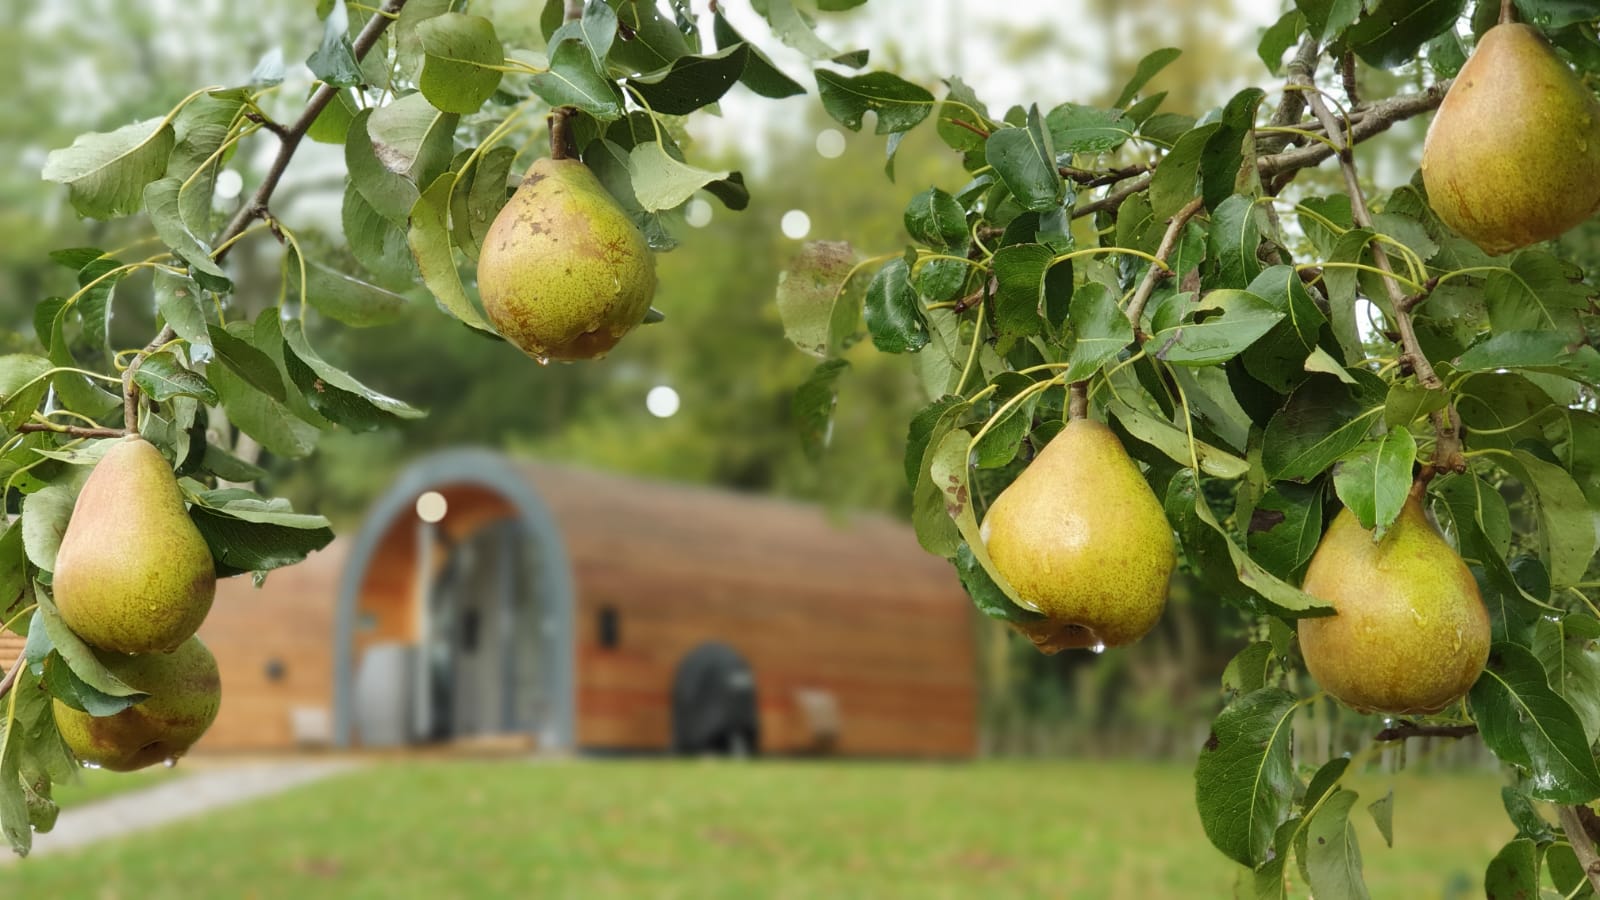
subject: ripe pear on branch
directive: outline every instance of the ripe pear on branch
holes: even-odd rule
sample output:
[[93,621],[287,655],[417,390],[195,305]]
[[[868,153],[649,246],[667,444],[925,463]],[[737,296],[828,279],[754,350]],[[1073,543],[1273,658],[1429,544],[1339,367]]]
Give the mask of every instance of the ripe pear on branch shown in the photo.
[[1559,235],[1590,217],[1600,206],[1600,101],[1558,56],[1534,27],[1508,22],[1486,31],[1444,98],[1429,129],[1420,166],[1431,206],[1444,222],[1489,254],[1498,255]]
[[185,754],[213,723],[220,707],[220,678],[216,660],[198,637],[191,637],[174,652],[138,655],[97,654],[102,664],[123,682],[148,695],[144,700],[111,716],[95,717],[55,699],[52,712],[62,737],[79,762],[115,771],[131,771],[178,758]]
[[152,653],[173,651],[196,633],[213,603],[216,579],[214,563],[207,543],[189,517],[173,471],[156,447],[133,435],[115,444],[95,467],[78,496],[56,558],[53,581],[55,601],[63,621],[72,631],[96,648],[122,653]]
[[1104,424],[1085,418],[1073,418],[989,508],[979,531],[996,570],[1012,585],[1021,603],[1060,625],[1083,629],[1083,646],[1121,646],[1137,640],[1152,628],[1163,611],[1176,561],[1176,542],[1161,505],[1115,434]]
[[1429,519],[1422,502],[1423,486],[1415,483],[1394,523],[1379,540],[1348,509],[1341,511],[1323,537],[1311,561],[1303,586],[1305,592],[1332,605],[1335,615],[1299,621],[1299,638],[1307,669],[1325,691],[1358,711],[1425,715],[1443,710],[1466,694],[1485,667],[1491,636],[1490,619],[1470,570]]
[[478,284],[486,315],[501,335],[538,361],[594,359],[605,355],[625,334],[645,320],[656,285],[655,261],[643,234],[581,159],[566,158],[564,118],[552,115],[552,158],[534,161],[517,190],[490,225],[477,264]]

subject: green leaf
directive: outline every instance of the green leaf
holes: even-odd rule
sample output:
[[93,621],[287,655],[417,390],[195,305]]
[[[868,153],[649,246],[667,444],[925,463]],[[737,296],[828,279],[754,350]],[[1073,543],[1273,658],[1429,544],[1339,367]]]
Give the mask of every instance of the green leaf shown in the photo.
[[[949,90],[938,106],[936,121],[937,133],[947,146],[964,154],[970,159],[985,146],[986,136],[972,129],[989,130],[987,108],[977,97],[971,87],[956,76],[945,80]],[[980,121],[971,121],[976,116]]]
[[1015,604],[994,581],[978,561],[970,546],[964,543],[959,548],[954,561],[962,584],[980,612],[988,617],[1011,623],[1025,624],[1043,622],[1046,617]]
[[40,569],[53,572],[57,553],[72,512],[77,492],[77,485],[56,482],[25,496],[22,506],[21,536],[28,560]]
[[1247,287],[1261,272],[1261,264],[1257,256],[1257,249],[1261,241],[1257,212],[1252,197],[1234,193],[1218,205],[1212,215],[1212,225],[1210,231],[1210,255],[1220,262],[1220,285],[1227,287]]
[[51,381],[44,376],[52,367],[48,359],[25,354],[0,355],[0,435],[12,430],[28,420],[48,393]]
[[369,430],[403,420],[422,418],[426,413],[403,402],[382,394],[360,383],[346,373],[323,360],[308,343],[299,320],[289,319],[281,323],[286,348],[285,363],[290,376],[314,410],[331,421],[355,430]]
[[176,355],[169,351],[162,351],[144,358],[134,376],[134,380],[149,397],[158,402],[165,402],[177,396],[193,397],[209,405],[217,404],[219,399],[215,390],[202,376],[184,367]]
[[[315,448],[319,430],[297,417],[277,399],[262,392],[237,374],[231,367],[213,366],[208,371],[209,379],[217,391],[230,422],[274,454],[293,459],[305,457]],[[283,391],[281,379],[277,390]],[[272,371],[277,378],[275,364]]]
[[348,36],[349,20],[344,0],[335,0],[325,18],[323,38],[318,48],[307,60],[307,66],[320,81],[336,87],[351,87],[361,84],[363,80],[361,69]]
[[153,276],[152,289],[160,315],[177,335],[189,343],[191,361],[202,364],[212,359],[214,355],[201,289],[193,279],[159,270]]
[[470,169],[457,173],[450,199],[450,224],[453,243],[470,260],[477,261],[482,245],[495,218],[507,202],[509,195],[510,173],[516,154],[513,148],[502,145],[491,148],[480,156]]
[[672,157],[661,143],[648,142],[635,145],[628,153],[628,170],[632,178],[634,194],[645,211],[656,211],[676,208],[685,202],[697,191],[711,183],[729,177],[729,171],[711,171],[695,168]]
[[[1169,219],[1197,195],[1199,169],[1202,155],[1209,140],[1221,127],[1220,123],[1212,122],[1185,132],[1175,141],[1170,151],[1161,159],[1153,173],[1150,190],[1150,201],[1153,216],[1159,221]],[[1249,280],[1245,279],[1232,286],[1243,287]]]
[[1495,459],[1535,495],[1540,529],[1540,555],[1549,567],[1551,581],[1559,588],[1580,582],[1600,543],[1595,526],[1595,515],[1578,485],[1565,470],[1520,448],[1509,458],[1498,455]]
[[572,106],[579,108],[602,123],[613,121],[625,113],[615,84],[597,69],[593,56],[582,41],[568,39],[555,48],[551,55],[548,71],[533,76],[530,80],[531,90],[553,107]]
[[415,28],[425,57],[418,83],[421,92],[431,105],[444,112],[466,114],[476,112],[498,87],[502,74],[497,68],[504,65],[505,53],[491,21],[480,16],[448,12],[421,21]]
[[1181,49],[1168,47],[1156,50],[1143,57],[1137,65],[1134,74],[1123,88],[1113,106],[1118,107],[1126,106],[1152,78],[1181,55]]
[[1304,15],[1297,10],[1291,10],[1280,17],[1277,22],[1263,31],[1256,52],[1271,75],[1281,75],[1284,54],[1297,43],[1301,32],[1308,28]]
[[1600,352],[1590,345],[1575,342],[1562,333],[1550,331],[1505,331],[1492,334],[1485,340],[1471,347],[1456,360],[1456,367],[1461,371],[1493,372],[1502,369],[1517,369],[1548,373],[1576,379],[1588,383],[1600,382]]
[[1224,670],[1222,677],[1222,687],[1225,692],[1237,695],[1249,694],[1261,690],[1267,686],[1267,678],[1272,662],[1272,646],[1270,642],[1260,641],[1247,645],[1232,658]]
[[1362,0],[1295,0],[1295,5],[1306,18],[1309,32],[1321,42],[1327,42],[1336,37],[1348,27],[1355,22],[1362,12]]
[[1393,817],[1394,793],[1392,787],[1384,796],[1368,805],[1367,809],[1385,842],[1388,847],[1392,849],[1393,845]]
[[980,468],[997,468],[1009,464],[1016,456],[1021,441],[1032,430],[1034,410],[1040,397],[1036,392],[1019,404],[1012,405],[1004,414],[998,414],[1004,403],[1036,384],[1031,378],[1014,372],[1004,372],[996,376],[992,383],[997,389],[986,402],[984,412],[990,413],[990,424],[983,438],[973,446],[973,463]]
[[815,60],[831,60],[857,69],[866,63],[867,54],[866,50],[841,53],[822,41],[816,34],[807,18],[795,7],[791,0],[752,0],[751,6],[766,19],[774,34],[782,42]]
[[1255,182],[1254,171],[1255,164],[1254,141],[1256,112],[1266,95],[1261,89],[1251,87],[1235,94],[1224,107],[1221,116],[1221,126],[1207,142],[1201,158],[1200,173],[1203,197],[1207,208],[1213,210],[1239,191],[1248,189]]
[[1134,339],[1133,327],[1107,286],[1098,282],[1087,282],[1072,294],[1068,321],[1072,336],[1071,348],[1068,356],[1069,368],[1062,377],[1069,382],[1083,380],[1117,357]]
[[833,429],[833,411],[837,403],[839,378],[850,365],[848,361],[841,359],[829,359],[818,365],[796,389],[791,401],[791,415],[801,438],[802,445],[808,457],[814,460],[819,459],[830,443]]
[[175,142],[175,134],[171,122],[165,119],[148,119],[124,126],[112,132],[81,134],[69,147],[52,151],[47,157],[42,176],[46,180],[67,185],[72,204],[83,215],[103,219],[129,214],[138,210],[146,185],[162,177]]
[[1106,110],[1070,103],[1064,103],[1052,109],[1045,120],[1056,153],[1099,153],[1114,150],[1132,137],[1135,126],[1119,109]]
[[937,188],[931,188],[917,196],[909,203],[903,217],[906,229],[913,239],[940,252],[964,255],[969,243],[965,211],[951,195]]
[[1155,357],[1174,364],[1208,366],[1231,359],[1264,335],[1285,318],[1285,312],[1275,309],[1270,303],[1246,291],[1222,289],[1209,292],[1191,312],[1187,322],[1157,331],[1145,342],[1145,350]]
[[1288,818],[1293,807],[1296,782],[1291,757],[1291,720],[1297,705],[1295,698],[1279,688],[1267,688],[1242,696],[1222,711],[1213,724],[1211,733],[1200,753],[1196,770],[1196,802],[1202,826],[1211,842],[1228,857],[1251,868],[1266,860],[1278,825]]
[[1361,855],[1353,826],[1349,821],[1349,814],[1358,796],[1354,791],[1339,789],[1326,799],[1307,824],[1306,864],[1309,886],[1319,900],[1364,900],[1369,896],[1363,879]]
[[925,89],[888,72],[874,72],[851,77],[818,68],[815,73],[820,98],[824,108],[836,121],[853,131],[860,131],[865,113],[871,111],[877,115],[876,134],[888,134],[908,131],[927,117],[934,102],[933,95]]
[[[389,172],[402,176],[418,187],[429,185],[447,171],[454,152],[453,137],[460,115],[436,110],[422,94],[413,92],[373,111],[365,121],[372,151],[379,163]],[[352,128],[352,140],[361,136]]]
[[985,150],[987,161],[1016,200],[1025,209],[1042,213],[1059,207],[1064,198],[1064,187],[1056,166],[1049,130],[1045,128],[1036,106],[1029,109],[1026,127],[999,128],[988,137]]
[[1517,900],[1521,898],[1535,898],[1539,897],[1540,871],[1538,849],[1534,842],[1525,838],[1516,838],[1503,847],[1490,863],[1485,873],[1484,888],[1486,900]]
[[[408,302],[405,297],[344,274],[313,260],[306,260],[304,298],[311,306],[334,320],[353,327],[368,327],[389,324],[399,320],[403,314]],[[301,296],[301,269],[296,252],[291,247],[286,264],[286,292],[290,298]]]
[[[29,632],[42,632],[55,656],[64,661],[77,681],[91,689],[78,697],[97,707],[101,711],[92,711],[85,705],[84,709],[94,715],[111,715],[146,698],[148,694],[128,685],[107,669],[91,647],[68,628],[51,599],[41,595],[33,626]],[[48,658],[46,664],[46,677],[50,675]]]
[[207,543],[216,561],[218,575],[224,577],[250,572],[263,572],[297,563],[332,541],[334,535],[326,519],[320,516],[293,513],[285,500],[264,500],[245,491],[210,491],[199,496],[191,509],[191,517]]
[[1531,651],[1507,641],[1492,644],[1487,667],[1469,693],[1469,703],[1485,744],[1502,760],[1530,771],[1529,794],[1536,799],[1564,803],[1584,803],[1600,795],[1600,777],[1581,722],[1571,706],[1549,687],[1545,670]]
[[1406,428],[1396,427],[1378,440],[1365,442],[1346,454],[1334,468],[1334,485],[1340,500],[1357,518],[1364,529],[1375,530],[1375,537],[1381,537],[1398,515],[1412,486],[1412,470],[1417,451],[1415,440]]
[[1394,68],[1412,59],[1422,45],[1454,24],[1463,12],[1465,0],[1381,0],[1345,32],[1345,38],[1361,59],[1370,65],[1382,68]]
[[1587,0],[1516,0],[1516,5],[1524,21],[1536,23],[1542,29],[1551,30],[1563,28],[1576,23],[1591,22],[1596,18],[1596,12],[1592,3]]
[[[8,621],[19,614],[26,605],[22,601],[29,596],[31,588],[21,521],[15,521],[0,533],[0,622]],[[13,623],[11,627],[17,634],[27,635],[29,631],[25,622]]]
[[[823,359],[838,351],[843,338],[853,331],[860,313],[859,288],[850,289],[860,281],[845,282],[854,269],[857,255],[848,243],[817,241],[804,244],[800,252],[779,275],[776,303],[787,337],[801,351]],[[841,307],[851,313],[848,323],[840,322],[835,310]],[[853,302],[846,299],[846,294],[855,296]]]
[[[912,423],[906,455],[907,474],[912,475],[912,465],[916,467],[914,478],[912,523],[920,545],[930,553],[948,558],[954,557],[962,540],[961,528],[948,510],[946,490],[948,483],[936,480],[934,461],[940,451],[960,455],[958,478],[961,485],[966,485],[966,449],[970,435],[956,427],[970,409],[970,403],[959,398],[951,397],[923,411]],[[955,464],[955,459],[941,464],[941,470]],[[959,448],[945,442],[959,438]],[[987,572],[993,566],[986,560],[983,565]]]
[[444,173],[421,194],[412,210],[407,240],[425,285],[434,296],[441,308],[466,325],[477,330],[492,333],[494,329],[468,296],[462,282],[451,245],[448,212],[454,177],[451,173]]
[[1323,512],[1320,486],[1301,485],[1290,482],[1276,482],[1270,486],[1251,513],[1246,540],[1251,556],[1278,577],[1293,580],[1314,553],[1322,534]]
[[[240,378],[251,388],[264,393],[276,401],[286,400],[287,394],[276,363],[265,353],[221,326],[211,325],[208,329],[208,334],[216,353],[216,359]],[[207,371],[215,381],[216,366]]]
[[1312,377],[1295,390],[1287,403],[1268,423],[1263,438],[1262,463],[1268,477],[1274,480],[1306,481],[1317,476],[1362,442],[1382,411],[1381,405],[1368,402],[1352,389],[1333,379]]
[[909,269],[904,259],[896,259],[879,270],[868,286],[865,299],[865,314],[867,327],[876,348],[885,353],[902,353],[919,351],[929,343],[930,338],[927,324],[920,301],[909,280]]
[[[1133,437],[1159,450],[1176,462],[1187,466],[1190,462],[1190,437],[1183,429],[1153,412],[1137,408],[1120,398],[1113,398],[1107,404],[1107,408]],[[1250,467],[1245,460],[1202,441],[1195,441],[1195,450],[1202,471],[1213,476],[1226,479],[1236,479],[1248,474]]]
[[1008,354],[1018,339],[1041,333],[1041,305],[1044,299],[1046,281],[1055,255],[1049,247],[1041,244],[1024,243],[1001,247],[992,258],[995,286],[992,303],[997,353]]
[[1530,250],[1517,254],[1507,269],[1492,272],[1485,281],[1483,291],[1491,325],[1496,332],[1527,330],[1553,330],[1574,338],[1579,336],[1573,311],[1586,308],[1591,289],[1581,281],[1581,273],[1570,273],[1562,260],[1546,252]]
[[804,87],[786,75],[759,49],[750,45],[728,22],[720,9],[714,9],[713,31],[718,48],[726,48],[743,42],[749,49],[746,64],[739,81],[760,96],[777,99],[806,93]]
[[[365,217],[352,217],[352,193],[357,194],[366,208],[376,212],[395,225],[403,228],[419,194],[419,188],[403,175],[389,170],[378,157],[369,127],[372,109],[359,111],[352,120],[345,144],[345,161],[350,181],[346,192],[344,216],[345,230],[349,234],[353,251],[358,251],[358,239],[370,228],[351,228]],[[361,251],[356,256],[371,268]]]
[[686,55],[678,58],[666,69],[629,79],[629,84],[642,96],[655,113],[670,115],[686,115],[718,101],[739,79],[746,69],[750,51],[747,45],[741,43],[705,56]]
[[181,213],[178,193],[182,183],[179,178],[164,178],[148,184],[144,193],[144,205],[158,237],[193,269],[224,279],[226,275],[212,258],[212,249],[189,229]]
[[1545,668],[1551,687],[1571,705],[1583,724],[1584,732],[1591,744],[1600,739],[1600,643],[1600,621],[1584,613],[1571,613],[1561,619],[1541,616],[1534,626],[1531,649]]

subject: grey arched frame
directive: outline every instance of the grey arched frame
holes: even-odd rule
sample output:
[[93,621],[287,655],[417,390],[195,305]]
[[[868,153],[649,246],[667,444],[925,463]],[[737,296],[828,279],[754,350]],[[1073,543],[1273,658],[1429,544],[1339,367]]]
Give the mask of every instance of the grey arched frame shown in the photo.
[[415,498],[423,492],[465,486],[482,488],[502,496],[512,508],[526,535],[528,559],[533,562],[533,587],[554,628],[543,641],[549,656],[546,672],[551,720],[542,724],[541,731],[555,739],[556,749],[575,750],[575,664],[573,635],[575,595],[569,560],[557,525],[525,473],[500,454],[484,449],[457,449],[430,455],[408,466],[371,508],[357,536],[341,575],[334,626],[334,739],[337,746],[350,747],[353,730],[355,629],[362,585],[384,538],[397,522],[415,519]]

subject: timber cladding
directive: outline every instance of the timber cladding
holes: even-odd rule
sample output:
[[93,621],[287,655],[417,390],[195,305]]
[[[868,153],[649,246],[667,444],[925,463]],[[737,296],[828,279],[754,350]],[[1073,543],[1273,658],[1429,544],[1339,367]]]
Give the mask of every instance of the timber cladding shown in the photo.
[[[482,592],[492,560],[470,549],[498,529],[530,549],[513,563],[535,574],[515,582],[519,594],[564,591],[571,596],[514,597],[539,612],[518,613],[515,629],[542,637],[515,645],[516,654],[549,654],[570,662],[566,685],[547,677],[540,690],[570,696],[570,750],[663,752],[673,746],[673,684],[687,655],[710,642],[727,646],[746,662],[753,677],[762,752],[945,757],[971,757],[978,744],[974,612],[948,563],[924,553],[907,527],[879,516],[833,517],[815,506],[538,464],[514,463],[486,453],[470,458],[470,469],[425,458],[396,483],[395,492],[361,528],[298,566],[272,573],[259,591],[245,578],[225,579],[201,635],[218,657],[224,686],[222,712],[198,750],[274,751],[341,738],[343,724],[361,715],[338,689],[340,677],[352,678],[371,647],[429,643],[450,615],[419,613],[433,589],[453,577],[463,599]],[[421,487],[444,495],[449,513],[430,531],[420,530],[412,507]],[[352,604],[348,645],[339,647],[340,602]],[[539,569],[533,558],[565,568],[558,579]],[[495,489],[500,476],[518,481],[522,491]],[[504,469],[493,479],[481,473],[491,463]],[[341,601],[341,580],[358,587]],[[528,516],[529,496],[544,508]]]

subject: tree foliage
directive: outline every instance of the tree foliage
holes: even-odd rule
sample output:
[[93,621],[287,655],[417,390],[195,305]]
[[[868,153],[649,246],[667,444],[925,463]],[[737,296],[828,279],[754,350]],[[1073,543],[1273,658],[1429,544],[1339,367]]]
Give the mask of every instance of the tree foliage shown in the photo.
[[[304,459],[327,433],[378,429],[424,415],[328,363],[305,324],[310,311],[355,329],[395,321],[402,291],[420,281],[447,317],[492,340],[470,273],[485,231],[527,164],[507,138],[533,118],[559,107],[578,152],[659,251],[671,250],[674,211],[702,191],[736,211],[750,201],[743,177],[686,154],[675,119],[711,107],[735,85],[773,99],[811,91],[840,125],[885,136],[889,176],[906,133],[930,127],[967,170],[967,182],[908,189],[903,244],[866,257],[840,241],[809,244],[781,279],[775,306],[796,346],[820,360],[791,403],[808,452],[825,454],[838,398],[853,386],[846,350],[863,342],[907,360],[929,403],[904,426],[913,525],[924,547],[953,561],[978,608],[1053,653],[1063,642],[1056,626],[1027,609],[989,561],[977,529],[983,510],[1058,430],[1075,393],[1118,432],[1163,504],[1192,576],[1260,624],[1221,686],[1232,697],[1197,756],[1196,803],[1213,844],[1240,864],[1243,895],[1284,897],[1288,878],[1321,896],[1365,896],[1345,759],[1293,759],[1296,712],[1315,698],[1293,640],[1294,621],[1330,610],[1297,586],[1324,527],[1341,505],[1379,532],[1392,524],[1414,480],[1480,582],[1497,644],[1468,701],[1429,720],[1385,723],[1371,746],[1419,735],[1479,736],[1516,777],[1505,802],[1518,836],[1485,868],[1490,896],[1536,895],[1543,870],[1565,895],[1580,889],[1592,845],[1581,820],[1600,789],[1593,747],[1600,736],[1600,618],[1591,581],[1600,506],[1600,371],[1591,258],[1544,245],[1491,259],[1433,216],[1420,178],[1376,188],[1362,182],[1355,146],[1437,106],[1472,43],[1501,14],[1500,4],[1296,1],[1259,41],[1271,87],[1250,87],[1203,114],[1169,108],[1148,86],[1181,48],[1152,49],[1111,103],[991,108],[956,74],[932,91],[827,43],[792,0],[755,2],[775,37],[816,62],[810,86],[790,78],[716,10],[698,18],[683,0],[546,1],[534,33],[450,0],[391,0],[381,9],[322,2],[323,40],[306,61],[320,83],[294,119],[275,120],[263,105],[283,77],[282,57],[267,56],[246,84],[198,89],[169,111],[79,139],[49,155],[43,173],[82,216],[146,218],[152,240],[120,251],[71,247],[50,256],[77,276],[75,292],[36,301],[31,321],[42,351],[0,357],[0,491],[17,516],[0,535],[0,623],[29,639],[0,688],[0,825],[19,853],[54,819],[48,786],[72,770],[48,712],[51,695],[114,711],[132,702],[52,613],[50,562],[78,486],[109,440],[136,429],[167,453],[223,574],[263,573],[303,558],[332,538],[326,522],[238,486],[261,474],[226,438],[236,430],[282,459]],[[343,146],[346,176],[343,249],[301,240],[271,202],[298,146],[306,140]],[[1600,71],[1594,16],[1582,4],[1521,0],[1515,6],[1583,73]],[[251,316],[238,308],[229,253],[241,240],[281,243],[281,303]],[[148,345],[117,347],[108,325],[121,281],[149,272],[161,327]],[[236,205],[216,197],[217,175],[248,143],[277,140],[273,163]],[[1398,70],[1427,86],[1366,98],[1357,88]],[[1394,799],[1362,805],[1389,836]],[[1560,833],[1531,804],[1560,803]],[[1300,177],[1322,166],[1341,181]]]

